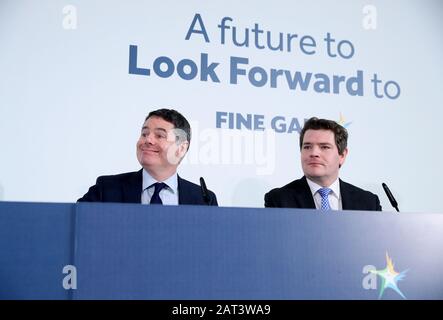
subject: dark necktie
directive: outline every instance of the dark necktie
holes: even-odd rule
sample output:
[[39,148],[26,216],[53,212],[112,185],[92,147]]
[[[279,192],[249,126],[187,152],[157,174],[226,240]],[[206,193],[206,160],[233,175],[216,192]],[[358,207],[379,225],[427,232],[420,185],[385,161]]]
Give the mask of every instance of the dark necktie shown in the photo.
[[154,184],[150,186],[150,187],[154,186],[155,188],[154,192],[151,198],[150,204],[163,204],[161,199],[159,196],[160,191],[167,186],[165,183],[154,183]]

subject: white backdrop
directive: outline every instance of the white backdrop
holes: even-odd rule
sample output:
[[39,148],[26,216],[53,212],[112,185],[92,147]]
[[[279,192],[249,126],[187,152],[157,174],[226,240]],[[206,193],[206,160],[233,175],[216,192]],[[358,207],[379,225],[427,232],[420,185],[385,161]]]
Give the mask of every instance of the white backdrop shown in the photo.
[[[264,192],[302,176],[298,145],[299,132],[275,132],[270,123],[276,117],[285,117],[285,124],[303,124],[304,119],[314,116],[339,120],[349,129],[349,155],[340,175],[344,180],[379,194],[384,210],[392,210],[380,184],[386,181],[403,211],[441,211],[439,182],[443,180],[441,165],[443,128],[441,124],[443,95],[442,78],[443,25],[441,1],[271,1],[79,1],[32,1],[0,0],[0,200],[19,201],[74,202],[94,183],[97,176],[139,170],[134,149],[144,118],[151,110],[163,107],[176,108],[190,120],[193,130],[190,152],[178,170],[181,176],[197,183],[200,176],[205,177],[208,187],[216,192],[220,205],[262,207]],[[333,80],[333,76],[355,77],[361,71],[360,95],[350,95],[343,82],[338,92],[325,93],[325,76]],[[217,112],[252,115],[258,118],[258,130],[229,128],[228,122],[217,122]],[[201,54],[206,54],[210,64],[218,63],[214,70],[219,82],[201,80]],[[247,58],[249,63],[237,67],[257,73],[252,80],[240,73],[237,84],[230,80],[235,71],[231,66],[231,59]],[[160,78],[154,70],[154,61],[173,61],[175,69],[172,75]],[[311,73],[311,80],[305,91],[299,86],[290,90],[286,76],[293,77],[297,71],[302,78]],[[150,69],[150,76],[135,74],[130,67],[130,45],[137,46],[137,68]],[[276,47],[281,33],[285,43],[289,34],[292,38],[290,49],[272,50],[266,46],[266,34],[271,34],[271,44]],[[193,61],[198,69],[196,77],[185,81],[177,72],[179,61],[189,65],[180,70],[190,75]],[[271,69],[281,70],[273,88],[269,79],[262,87],[258,85],[264,73],[271,78]],[[249,29],[248,47],[234,45],[232,35],[235,26],[237,42],[245,41],[245,28]],[[221,25],[225,16],[225,38],[222,44]],[[374,93],[374,73],[381,81]],[[157,73],[168,71],[164,62]],[[300,48],[300,39],[304,36],[304,47]],[[208,39],[201,33],[203,25]]]

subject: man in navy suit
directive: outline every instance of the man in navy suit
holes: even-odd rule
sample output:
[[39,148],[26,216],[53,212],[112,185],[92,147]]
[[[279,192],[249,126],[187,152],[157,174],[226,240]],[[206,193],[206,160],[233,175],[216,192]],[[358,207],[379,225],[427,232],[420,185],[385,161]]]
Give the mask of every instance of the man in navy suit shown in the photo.
[[178,166],[189,148],[191,137],[191,128],[185,117],[175,110],[169,109],[160,109],[149,113],[142,127],[140,137],[136,145],[137,157],[139,162],[143,168],[139,171],[107,176],[99,176],[96,182],[83,197],[77,201],[82,202],[113,202],[132,203],[178,205],[184,204],[195,205],[209,205],[218,206],[216,196],[211,190],[204,194],[200,186],[178,176],[177,171]]
[[348,132],[345,128],[333,121],[313,117],[306,122],[300,134],[301,163],[304,174],[302,178],[294,181],[280,188],[276,188],[265,194],[265,207],[308,208],[324,210],[365,210],[378,211],[382,210],[378,196],[343,181],[339,177],[339,170],[344,163],[348,152],[347,145]]

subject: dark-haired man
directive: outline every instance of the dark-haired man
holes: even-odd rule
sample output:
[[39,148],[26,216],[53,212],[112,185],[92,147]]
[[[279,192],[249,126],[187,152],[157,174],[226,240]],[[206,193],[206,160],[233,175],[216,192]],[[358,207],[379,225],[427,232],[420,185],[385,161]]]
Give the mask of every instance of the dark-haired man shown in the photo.
[[191,128],[185,117],[175,110],[169,109],[160,109],[149,113],[142,127],[140,137],[136,145],[137,159],[143,168],[139,171],[107,176],[98,177],[96,183],[78,202],[114,202],[173,205],[184,204],[200,205],[207,204],[217,206],[216,196],[212,191],[208,191],[208,198],[205,202],[200,186],[181,178],[177,173],[178,166],[189,148],[191,137]]
[[280,188],[273,189],[265,195],[265,207],[311,208],[325,210],[366,210],[381,211],[380,201],[377,195],[354,186],[339,179],[339,170],[344,163],[348,152],[347,145],[348,134],[345,128],[333,121],[313,117],[306,122],[300,134],[301,161],[304,177],[294,181]]

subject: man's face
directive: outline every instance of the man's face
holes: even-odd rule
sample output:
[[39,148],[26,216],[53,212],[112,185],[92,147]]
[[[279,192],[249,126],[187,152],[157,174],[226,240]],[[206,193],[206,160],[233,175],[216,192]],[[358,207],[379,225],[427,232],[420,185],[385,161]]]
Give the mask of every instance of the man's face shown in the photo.
[[181,158],[185,155],[188,146],[188,142],[184,142],[180,144],[176,144],[176,136],[174,132],[174,125],[159,117],[154,116],[147,119],[144,123],[142,128],[140,137],[137,143],[137,157],[140,164],[149,172],[157,173],[167,171],[175,171]]
[[335,143],[335,137],[333,132],[329,130],[313,130],[309,129],[305,133],[301,150],[301,158],[302,168],[305,175],[307,177],[318,184],[326,187],[330,186],[338,176],[339,168],[344,162],[348,151],[346,148],[341,156],[339,155],[337,147]]

